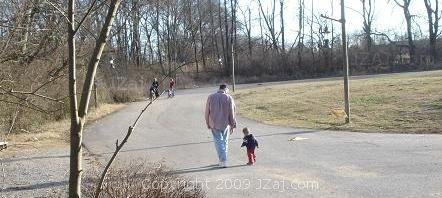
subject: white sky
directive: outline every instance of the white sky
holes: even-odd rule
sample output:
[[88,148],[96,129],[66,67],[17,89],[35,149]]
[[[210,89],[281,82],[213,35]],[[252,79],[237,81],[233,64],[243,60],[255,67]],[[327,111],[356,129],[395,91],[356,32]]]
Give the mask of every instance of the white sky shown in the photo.
[[[401,34],[405,34],[405,23],[402,8],[396,5],[394,1],[388,2],[388,0],[375,0],[375,18],[373,28],[376,31],[383,32],[389,30],[393,30]],[[284,11],[285,29],[286,38],[290,43],[296,37],[298,29],[298,0],[285,0]],[[349,34],[362,31],[362,15],[357,12],[362,12],[362,4],[360,0],[346,0],[346,6],[347,30]],[[410,7],[410,11],[412,15],[416,15],[415,19],[416,23],[412,24],[417,31],[419,25],[425,37],[428,31],[427,18],[425,6],[423,0],[412,0]],[[305,0],[306,9],[304,14],[309,18],[311,15],[312,1],[313,3],[314,11],[316,15],[323,14],[330,16],[332,15],[332,7],[331,0],[310,0]],[[239,0],[239,5],[243,10],[247,10],[247,7],[250,6],[252,14],[252,20],[258,18],[259,9],[257,0]],[[334,0],[334,11],[333,18],[340,19],[340,0]],[[277,0],[275,13],[276,23],[276,28],[279,29],[279,6],[280,8],[279,0]],[[264,12],[273,3],[273,0],[261,0],[264,6]],[[259,34],[259,25],[257,21],[253,25],[252,34],[256,35]],[[335,22],[335,31],[340,33],[340,24]],[[238,19],[242,20],[244,19],[242,13],[238,10]],[[309,27],[306,27],[306,34],[309,30]]]

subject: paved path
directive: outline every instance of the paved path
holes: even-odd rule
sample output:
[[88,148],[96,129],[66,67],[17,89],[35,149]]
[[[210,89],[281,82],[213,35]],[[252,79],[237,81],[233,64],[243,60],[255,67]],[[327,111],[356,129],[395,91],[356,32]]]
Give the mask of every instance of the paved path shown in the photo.
[[[145,114],[134,133],[129,140],[124,150],[118,158],[119,162],[125,162],[134,159],[145,159],[151,161],[165,160],[167,166],[176,169],[178,173],[202,184],[210,197],[386,197],[442,197],[442,135],[375,134],[322,131],[269,126],[239,117],[239,129],[247,125],[258,138],[261,147],[257,151],[257,164],[253,166],[244,166],[247,160],[245,151],[240,148],[242,135],[238,129],[231,137],[229,152],[230,167],[225,169],[216,168],[217,159],[210,132],[205,127],[203,114],[206,96],[215,89],[203,88],[178,92],[176,97],[172,99],[160,98]],[[90,152],[107,159],[114,148],[115,140],[124,136],[128,126],[135,118],[145,103],[135,103],[89,127],[85,135],[85,145]],[[294,137],[307,138],[294,141],[288,141]]]

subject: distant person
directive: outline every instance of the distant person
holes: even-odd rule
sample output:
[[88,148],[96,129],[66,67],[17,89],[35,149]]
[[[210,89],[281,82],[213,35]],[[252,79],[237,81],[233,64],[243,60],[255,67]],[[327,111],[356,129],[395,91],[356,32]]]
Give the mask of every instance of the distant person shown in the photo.
[[158,83],[157,78],[154,78],[154,79],[151,86],[151,90],[153,90],[155,94],[155,97],[159,97],[159,81]]
[[167,96],[172,97],[175,95],[175,91],[174,86],[175,88],[175,82],[173,78],[170,78],[169,85],[169,95]]
[[215,145],[219,160],[219,166],[223,168],[227,167],[228,139],[229,135],[233,133],[233,129],[236,128],[235,110],[235,106],[233,98],[228,94],[228,89],[226,84],[221,84],[218,91],[210,95],[207,100],[205,112],[205,118],[208,129],[210,129],[212,133]]
[[254,165],[256,161],[255,148],[259,148],[258,142],[256,139],[246,126],[244,129],[243,127],[243,132],[244,136],[242,145],[240,146],[242,147],[246,146],[247,150],[248,161],[247,165]]

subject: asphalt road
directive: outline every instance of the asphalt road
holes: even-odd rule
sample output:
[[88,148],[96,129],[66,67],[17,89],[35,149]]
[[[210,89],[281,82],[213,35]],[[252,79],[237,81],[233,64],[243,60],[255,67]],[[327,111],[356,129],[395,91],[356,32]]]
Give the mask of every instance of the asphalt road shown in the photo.
[[[203,186],[209,197],[373,197],[442,197],[442,135],[385,134],[323,131],[270,126],[239,117],[239,128],[247,126],[252,130],[260,143],[260,148],[256,151],[257,161],[256,166],[246,166],[247,159],[245,150],[241,149],[242,133],[238,130],[232,135],[229,147],[229,168],[222,169],[216,168],[217,158],[211,135],[204,122],[204,106],[208,94],[216,90],[216,87],[178,91],[176,97],[172,99],[161,98],[151,106],[143,117],[123,150],[118,157],[118,163],[127,163],[133,160],[164,161],[165,165],[175,169],[177,173]],[[84,139],[86,148],[102,160],[108,159],[113,151],[116,139],[121,139],[146,102],[138,102],[130,105],[126,108],[103,119],[87,128]]]

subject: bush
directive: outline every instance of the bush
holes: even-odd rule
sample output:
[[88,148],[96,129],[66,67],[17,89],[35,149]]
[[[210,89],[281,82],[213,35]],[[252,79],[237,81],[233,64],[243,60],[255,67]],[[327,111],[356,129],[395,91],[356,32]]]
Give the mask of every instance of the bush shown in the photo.
[[110,92],[110,96],[113,102],[121,103],[132,102],[133,102],[142,97],[143,97],[142,93],[139,92],[134,90],[126,89],[111,89]]
[[[135,164],[132,164],[123,168],[111,169],[108,173],[101,192],[100,197],[134,197],[141,198],[139,197],[148,198],[169,197],[178,198],[201,198],[205,197],[205,194],[200,186],[186,179],[178,176],[171,171],[163,167],[155,167],[148,165],[145,163],[139,163]],[[96,189],[96,179],[86,179],[84,183],[83,191],[84,197],[93,197]],[[92,174],[96,176],[100,174]]]

